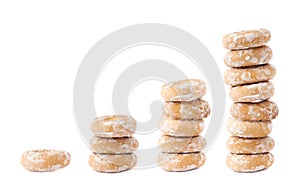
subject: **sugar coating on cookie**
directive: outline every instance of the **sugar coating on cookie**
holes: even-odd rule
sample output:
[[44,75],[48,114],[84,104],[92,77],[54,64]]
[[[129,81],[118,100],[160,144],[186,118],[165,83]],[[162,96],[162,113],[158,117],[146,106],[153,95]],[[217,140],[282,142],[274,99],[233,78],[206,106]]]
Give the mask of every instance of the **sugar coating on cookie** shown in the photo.
[[210,108],[208,102],[204,100],[200,99],[188,102],[167,102],[164,104],[163,111],[164,115],[169,118],[174,119],[187,119],[191,120],[198,119],[196,120],[207,118],[210,113]]
[[205,83],[201,80],[197,79],[185,79],[187,80],[182,80],[174,82],[168,83],[162,86],[161,91],[161,95],[164,99],[166,101],[189,101],[198,99],[203,97],[205,94],[207,90]]
[[90,155],[89,160],[89,164],[91,168],[98,172],[113,173],[123,172],[132,168],[136,165],[137,161],[137,156],[134,154],[120,154],[116,155],[100,154],[94,154],[94,153]]
[[274,160],[274,156],[270,153],[256,154],[248,155],[232,154],[232,153],[227,155],[226,162],[227,166],[234,171],[239,172],[255,172],[263,170],[268,168],[273,164]]
[[133,153],[138,147],[138,142],[136,138],[132,137],[112,138],[106,138],[94,136],[90,141],[90,146],[91,150],[95,153],[108,154],[120,154]]
[[264,46],[260,47],[242,50],[236,50],[227,52],[224,58],[224,61],[227,66],[232,67],[238,68],[245,67],[261,65],[269,63],[272,59],[273,55],[271,48],[267,46]]
[[230,117],[230,118],[227,119],[226,126],[229,133],[233,136],[235,136],[247,138],[258,138],[265,137],[271,133],[273,126],[272,122],[270,121],[241,121],[243,120],[235,119]]
[[22,166],[26,169],[30,171],[37,172],[49,172],[57,170],[65,167],[70,163],[71,157],[69,153],[65,151],[57,150],[39,149],[41,150],[33,150],[27,151],[22,154],[21,161]]
[[236,32],[230,33],[224,36],[223,39],[223,44],[224,48],[231,50],[237,50],[250,48],[262,46],[266,44],[270,41],[271,37],[271,32],[266,29],[261,28],[263,29],[251,30],[247,30]]
[[91,127],[91,129],[95,136],[104,137],[110,137],[108,138],[115,137],[128,137],[132,136],[136,129],[136,122],[133,118],[129,116],[119,115],[111,115],[107,116],[102,116],[97,118],[93,120]]
[[271,137],[257,138],[244,138],[231,136],[227,141],[227,148],[231,153],[238,154],[256,154],[269,152],[273,149],[274,145],[274,141]]
[[273,85],[272,82],[268,81],[269,82],[263,82],[245,85],[233,87],[230,90],[229,95],[232,101],[237,102],[257,102],[267,100],[271,98],[274,94],[274,92],[275,90]]
[[160,153],[158,157],[158,164],[163,170],[173,172],[179,172],[193,170],[198,168],[202,166],[205,162],[206,157],[205,156],[203,153],[194,153],[178,154]]
[[206,140],[202,136],[190,137],[177,137],[162,135],[159,140],[158,144],[162,152],[169,153],[182,153],[199,152],[203,150],[206,144]]
[[230,111],[233,118],[242,120],[247,121],[266,121],[274,119],[277,117],[279,111],[277,106],[275,102],[269,101],[262,101],[264,102],[254,103],[236,103],[232,104]]
[[227,85],[234,86],[256,83],[273,79],[276,73],[276,71],[275,67],[269,64],[258,66],[254,67],[240,68],[230,68],[225,71],[224,76],[224,80]]
[[205,125],[203,120],[176,120],[168,118],[165,118],[160,124],[160,131],[164,133],[162,134],[173,136],[185,137],[194,136],[198,136],[204,129],[204,125]]

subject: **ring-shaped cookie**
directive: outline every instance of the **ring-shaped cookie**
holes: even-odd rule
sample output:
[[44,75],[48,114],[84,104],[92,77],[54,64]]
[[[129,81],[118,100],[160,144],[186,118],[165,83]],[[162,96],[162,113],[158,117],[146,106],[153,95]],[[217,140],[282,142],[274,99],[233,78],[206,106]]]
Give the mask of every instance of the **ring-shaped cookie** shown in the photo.
[[261,65],[269,63],[272,59],[273,54],[271,48],[267,46],[264,46],[260,47],[242,50],[236,50],[227,52],[224,58],[224,61],[227,66],[236,68],[254,66]]
[[90,155],[89,160],[89,164],[91,168],[98,172],[112,173],[116,173],[125,171],[131,169],[136,165],[137,161],[137,156],[134,154],[120,154],[116,155],[100,154],[94,154],[94,153]]
[[223,44],[224,48],[231,50],[237,50],[250,48],[262,46],[269,42],[271,38],[271,32],[266,29],[258,29],[254,30],[247,30],[236,32],[230,33],[224,36],[223,39]]
[[241,137],[246,138],[259,138],[268,136],[271,132],[273,127],[273,125],[271,121],[244,121],[236,119],[229,117],[226,124],[228,132],[233,136]]
[[39,150],[35,150],[27,151],[23,153],[21,159],[21,163],[23,167],[30,171],[39,172],[49,172],[54,171],[58,169],[66,167],[70,162],[71,158],[70,154],[67,152],[60,150],[53,150],[41,149]]
[[230,68],[225,71],[224,76],[224,80],[227,85],[234,86],[249,84],[272,80],[276,73],[276,71],[275,67],[270,64],[266,64],[266,65],[257,66],[253,67],[241,68]]
[[92,121],[91,129],[95,136],[112,138],[110,137],[128,137],[132,136],[136,129],[136,122],[132,117],[123,115],[107,115],[109,116],[104,116],[98,117]]
[[274,157],[271,153],[257,154],[248,155],[232,154],[232,153],[227,155],[226,162],[227,166],[234,171],[239,172],[255,172],[260,171],[266,169],[272,165],[274,161]]
[[245,85],[233,87],[230,90],[229,95],[232,101],[237,102],[257,102],[270,99],[274,94],[274,92],[275,90],[273,85],[272,82],[268,81],[269,82],[263,82]]
[[210,108],[208,102],[204,100],[200,99],[196,100],[187,102],[165,102],[163,109],[163,112],[166,117],[173,119],[178,119],[197,120],[207,118],[210,113]]
[[205,95],[207,89],[205,84],[202,80],[196,79],[188,79],[184,80],[181,80],[176,82],[168,83],[162,86],[161,91],[161,95],[165,101],[188,101],[195,100],[201,98]]
[[276,118],[279,112],[277,105],[274,102],[270,101],[261,101],[263,102],[255,103],[233,103],[230,111],[233,118],[238,119],[245,121],[268,121]]
[[256,154],[269,152],[273,149],[274,145],[274,141],[271,137],[257,138],[243,138],[231,136],[227,141],[227,148],[231,153],[238,154]]
[[158,143],[160,148],[162,152],[169,153],[182,153],[199,152],[203,150],[206,144],[206,142],[205,138],[201,136],[191,137],[177,137],[162,135],[159,140]]
[[196,169],[202,166],[205,162],[206,157],[205,156],[203,153],[192,153],[180,154],[176,154],[160,153],[158,157],[158,164],[163,170],[171,172],[180,172],[192,170]]

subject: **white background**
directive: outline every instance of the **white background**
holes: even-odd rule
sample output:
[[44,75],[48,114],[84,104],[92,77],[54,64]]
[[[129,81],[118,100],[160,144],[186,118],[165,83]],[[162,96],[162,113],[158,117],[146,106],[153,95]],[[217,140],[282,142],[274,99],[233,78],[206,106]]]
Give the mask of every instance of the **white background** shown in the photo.
[[[300,187],[298,176],[299,164],[299,131],[299,89],[299,73],[298,69],[300,34],[299,22],[300,14],[296,1],[264,1],[260,0],[238,1],[215,1],[211,0],[197,1],[154,0],[150,1],[70,1],[11,1],[0,1],[0,96],[0,124],[2,129],[0,133],[1,146],[0,165],[1,182],[0,188],[42,188],[83,187],[87,188],[122,187],[144,188],[163,187],[173,188],[202,187],[222,187],[241,188],[288,186]],[[274,130],[271,135],[277,143],[274,150],[275,162],[271,168],[265,171],[251,174],[239,174],[231,171],[226,167],[224,160],[227,153],[225,144],[228,134],[224,128],[215,144],[206,154],[207,160],[204,166],[197,170],[184,173],[167,173],[158,168],[143,170],[134,170],[118,174],[106,174],[94,172],[87,164],[89,150],[81,138],[74,121],[72,105],[73,82],[80,63],[87,51],[100,39],[111,32],[129,25],[148,22],[174,25],[187,31],[202,41],[211,52],[222,71],[226,69],[222,61],[225,51],[221,44],[222,36],[228,32],[265,27],[273,33],[270,45],[274,52],[273,63],[276,67],[278,72],[273,82],[276,87],[276,93],[273,99],[280,107],[280,115],[274,122]],[[64,149],[72,154],[72,162],[67,168],[51,173],[31,173],[22,168],[19,162],[23,151],[37,148],[45,148]],[[96,104],[97,114],[110,113],[106,104]],[[137,103],[144,90],[137,90],[135,94]],[[147,119],[147,109],[144,105],[144,115],[136,115],[141,119]],[[137,106],[132,105],[132,113],[137,112]],[[159,90],[151,90],[154,97]],[[156,142],[148,139],[152,146]],[[141,140],[141,145],[148,145]],[[97,88],[95,93],[100,94]],[[96,98],[95,102],[102,101]]]

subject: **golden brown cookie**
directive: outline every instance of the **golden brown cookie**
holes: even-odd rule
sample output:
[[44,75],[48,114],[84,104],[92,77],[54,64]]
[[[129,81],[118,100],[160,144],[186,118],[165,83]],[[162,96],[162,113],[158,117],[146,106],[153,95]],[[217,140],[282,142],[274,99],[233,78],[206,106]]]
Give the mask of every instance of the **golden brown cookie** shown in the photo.
[[136,122],[133,118],[129,116],[119,115],[111,115],[107,116],[102,116],[97,118],[92,122],[91,129],[95,136],[104,137],[130,137],[135,132],[136,128]]
[[225,64],[230,67],[236,67],[234,68],[245,67],[254,66],[266,64],[270,62],[272,58],[272,51],[270,47],[266,46],[261,46],[263,47],[251,48],[252,49],[238,50],[230,51],[225,55],[224,60]]
[[236,103],[232,104],[231,109],[231,114],[233,118],[242,120],[247,121],[266,121],[274,119],[277,117],[279,111],[277,106],[275,102],[269,101],[262,101],[264,102],[254,103]]
[[136,165],[137,161],[137,156],[134,154],[124,154],[112,155],[94,154],[95,153],[91,154],[89,158],[89,162],[88,162],[91,168],[98,172],[112,173],[116,173],[124,171],[131,169]]
[[173,136],[179,136],[183,137],[188,136],[197,136],[203,131],[204,127],[204,121],[202,120],[176,120],[168,118],[166,118],[161,122],[160,126],[160,130],[164,133],[162,134]]
[[194,153],[180,154],[176,154],[160,153],[158,157],[158,164],[163,170],[173,172],[178,172],[187,171],[199,168],[200,167],[205,163],[205,155],[202,153]]
[[21,161],[22,166],[26,169],[30,171],[39,172],[49,172],[54,171],[58,169],[66,167],[70,162],[71,158],[70,154],[67,152],[59,150],[49,150],[41,149],[39,150],[35,150],[27,151],[22,154]]
[[260,171],[266,169],[272,165],[274,160],[274,158],[272,154],[270,153],[265,153],[263,154],[241,155],[237,154],[230,154],[227,156],[226,163],[228,167],[234,171],[239,172],[255,172]]
[[166,117],[174,119],[188,119],[190,120],[207,118],[210,113],[210,108],[208,102],[200,99],[201,100],[197,100],[186,102],[165,102],[165,104],[163,108],[163,112]]
[[206,142],[204,138],[200,136],[192,137],[177,137],[162,135],[160,138],[158,143],[160,148],[162,152],[169,153],[182,153],[199,152],[205,148]]
[[263,82],[252,84],[239,86],[233,87],[230,89],[230,93],[229,94],[232,101],[237,102],[257,102],[270,99],[273,95],[275,90],[273,84],[269,81],[267,82]]
[[165,101],[188,101],[195,100],[201,98],[205,95],[207,89],[205,84],[202,80],[196,79],[188,79],[184,80],[181,80],[176,82],[168,83],[162,86],[161,93],[161,95]]
[[231,136],[227,141],[227,148],[231,153],[238,154],[254,154],[270,152],[273,149],[274,145],[274,141],[271,137],[257,138],[243,138]]
[[238,120],[233,118],[229,118],[226,123],[227,129],[230,133],[231,135],[240,137],[249,138],[256,138],[265,137],[271,133],[273,126],[271,121],[246,121]]
[[254,83],[271,80],[275,75],[276,74],[276,70],[273,65],[267,64],[265,65],[258,66],[254,67],[240,68],[230,68],[225,71],[224,76],[224,80],[227,85],[234,86],[249,84]]
[[112,138],[106,138],[94,136],[91,140],[90,142],[90,146],[91,150],[95,153],[106,154],[120,154],[131,153],[135,151],[138,147],[138,140],[133,137]]
[[245,30],[243,31],[230,33],[224,36],[223,39],[223,44],[224,48],[231,50],[235,50],[244,49],[262,46],[266,44],[270,39],[271,37],[271,32],[266,29],[258,29],[256,30]]

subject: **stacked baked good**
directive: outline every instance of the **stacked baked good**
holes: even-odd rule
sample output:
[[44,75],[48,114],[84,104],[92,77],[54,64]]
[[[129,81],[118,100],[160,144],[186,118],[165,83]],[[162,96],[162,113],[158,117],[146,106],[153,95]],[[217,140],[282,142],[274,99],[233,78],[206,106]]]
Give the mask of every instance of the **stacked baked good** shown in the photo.
[[104,116],[96,118],[92,123],[91,129],[94,135],[90,142],[90,148],[93,152],[89,158],[89,164],[94,170],[99,172],[114,173],[120,172],[128,170],[132,168],[136,165],[137,161],[137,156],[133,153],[138,147],[138,141],[132,136],[136,129],[136,121],[132,117],[120,115],[114,115],[110,116]]
[[259,29],[230,33],[223,37],[223,46],[230,51],[225,55],[224,62],[230,68],[225,71],[224,78],[225,83],[230,86],[230,97],[234,102],[231,108],[231,118],[228,119],[227,128],[231,135],[232,135],[227,142],[227,147],[230,153],[227,157],[226,162],[228,167],[237,172],[254,172],[263,170],[271,166],[274,160],[273,156],[270,152],[274,146],[274,140],[268,136],[272,129],[272,119],[276,118],[278,114],[278,108],[276,104],[269,100],[274,94],[274,87],[270,80],[276,75],[276,69],[269,63],[272,58],[272,49],[265,44],[270,40],[271,36],[269,31],[265,29]]
[[170,171],[186,171],[196,169],[200,167],[204,164],[206,156],[201,152],[206,144],[205,139],[199,134],[203,131],[204,123],[203,119],[209,115],[210,111],[209,105],[207,101],[201,99],[205,94],[207,89],[205,84],[203,81],[196,79],[186,79],[188,80],[183,80],[172,83],[168,83],[162,86],[161,95],[165,101],[164,107],[163,108],[164,118],[160,125],[160,129],[163,133],[158,142],[161,149],[158,159],[158,163],[163,170]]

